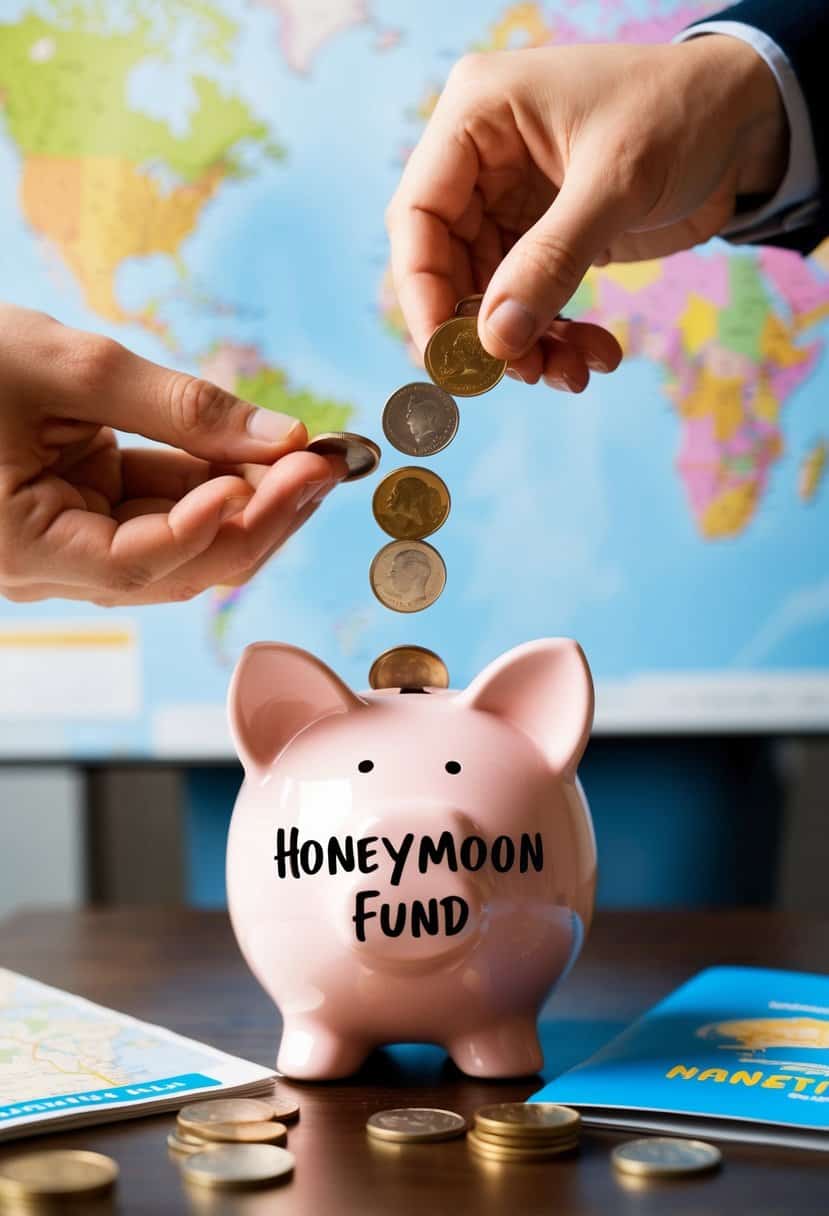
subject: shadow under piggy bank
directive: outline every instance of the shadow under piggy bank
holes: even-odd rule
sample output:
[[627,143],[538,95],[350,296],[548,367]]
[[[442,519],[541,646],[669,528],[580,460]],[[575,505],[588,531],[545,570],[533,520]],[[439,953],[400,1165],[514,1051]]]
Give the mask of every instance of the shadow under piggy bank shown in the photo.
[[262,643],[246,648],[234,675],[229,698],[231,729],[246,773],[230,825],[227,859],[228,903],[239,945],[253,972],[283,1012],[284,1030],[277,1066],[285,1075],[308,1080],[334,1079],[357,1071],[373,1048],[400,1041],[439,1044],[464,1073],[482,1078],[533,1074],[543,1063],[535,1024],[539,1008],[577,955],[592,915],[596,869],[595,841],[588,807],[575,773],[592,725],[594,689],[579,645],[566,639],[546,639],[521,645],[493,662],[463,692],[430,689],[422,696],[401,696],[398,689],[356,694],[316,657],[290,646]]

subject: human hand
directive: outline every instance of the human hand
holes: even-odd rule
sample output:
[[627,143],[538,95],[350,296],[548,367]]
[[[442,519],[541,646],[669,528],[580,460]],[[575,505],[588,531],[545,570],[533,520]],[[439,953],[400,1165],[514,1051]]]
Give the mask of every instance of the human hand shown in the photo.
[[[110,339],[70,329],[42,313],[2,305],[0,309],[0,593],[13,601],[30,601],[53,597],[87,600],[104,605],[154,603],[187,600],[216,583],[243,581],[310,516],[346,470],[340,461],[303,451],[308,438],[304,425],[289,416],[257,408],[206,382],[142,359]],[[111,427],[161,441],[177,450],[119,448]]]
[[733,213],[737,194],[773,193],[785,169],[788,127],[776,82],[762,59],[740,39],[708,34],[677,45],[568,47],[470,55],[456,63],[422,138],[410,158],[387,214],[395,288],[415,344],[422,350],[435,327],[450,316],[459,297],[485,290],[478,321],[480,339],[492,355],[509,360],[521,379],[579,392],[588,384],[589,370],[612,371],[622,358],[617,341],[601,327],[556,319],[592,263],[659,257],[704,241],[721,230]]

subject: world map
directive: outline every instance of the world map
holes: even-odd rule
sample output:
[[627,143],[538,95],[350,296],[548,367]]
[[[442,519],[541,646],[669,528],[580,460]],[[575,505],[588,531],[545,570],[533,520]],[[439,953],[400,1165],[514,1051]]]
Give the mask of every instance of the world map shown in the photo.
[[[450,580],[436,606],[413,620],[399,619],[372,600],[366,570],[382,539],[371,518],[369,482],[341,488],[284,551],[246,586],[215,589],[191,603],[121,613],[137,653],[133,702],[72,718],[40,699],[29,714],[0,716],[0,753],[228,755],[222,705],[230,666],[245,643],[270,637],[306,645],[360,688],[377,652],[410,640],[438,650],[459,685],[507,646],[544,634],[572,634],[584,644],[598,682],[600,724],[621,729],[692,724],[718,702],[725,722],[828,722],[829,579],[826,574],[826,340],[829,311],[829,242],[808,258],[774,248],[747,249],[716,242],[668,259],[590,270],[566,314],[608,326],[626,351],[622,369],[574,399],[508,384],[463,407],[459,440],[431,463],[451,487],[454,511],[438,539]],[[4,238],[4,296],[82,328],[106,332],[150,359],[198,372],[259,405],[297,414],[314,433],[351,427],[379,440],[382,403],[393,389],[419,375],[387,273],[383,211],[455,59],[465,52],[599,41],[662,42],[716,6],[663,0],[603,0],[445,5],[384,0],[9,0],[0,17],[0,216]],[[47,603],[0,606],[0,667],[4,625],[13,637],[49,621],[88,629],[103,610]]]

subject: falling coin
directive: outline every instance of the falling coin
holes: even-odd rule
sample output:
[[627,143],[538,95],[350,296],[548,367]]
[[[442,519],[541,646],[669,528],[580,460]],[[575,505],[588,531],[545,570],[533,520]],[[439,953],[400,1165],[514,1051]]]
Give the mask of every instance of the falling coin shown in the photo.
[[491,1134],[516,1138],[520,1136],[528,1141],[544,1140],[548,1141],[577,1132],[581,1122],[579,1113],[572,1108],[551,1103],[500,1103],[485,1106],[477,1110],[474,1115],[475,1127]]
[[287,1129],[282,1123],[271,1121],[252,1123],[207,1123],[201,1126],[200,1134],[205,1140],[222,1142],[285,1144],[287,1137]]
[[434,603],[443,591],[446,581],[446,567],[439,553],[430,545],[421,541],[401,541],[390,542],[375,555],[370,568],[370,583],[375,596],[387,607],[395,611],[406,613],[421,611]]
[[232,1189],[258,1185],[275,1181],[292,1173],[295,1163],[294,1155],[284,1149],[269,1145],[253,1144],[218,1145],[200,1154],[195,1154],[183,1160],[181,1167],[184,1176],[188,1182],[216,1189]]
[[349,481],[360,479],[374,472],[380,461],[381,453],[378,445],[366,437],[351,433],[327,433],[316,436],[307,446],[307,450],[321,455],[338,456],[345,461],[348,472],[344,480]]
[[494,358],[483,347],[478,337],[476,317],[452,317],[435,330],[426,347],[424,358],[427,371],[434,382],[450,392],[462,396],[480,395],[490,390],[502,379],[507,366],[506,361]]
[[631,1140],[616,1147],[611,1154],[614,1167],[624,1173],[653,1178],[675,1178],[715,1169],[721,1164],[722,1156],[719,1149],[713,1145],[699,1140],[665,1137],[650,1137]]
[[447,519],[450,509],[450,494],[443,480],[430,470],[407,466],[390,472],[379,484],[374,493],[372,505],[375,520],[383,530],[396,539],[422,539],[438,530]]
[[461,1136],[466,1129],[466,1120],[460,1115],[451,1111],[427,1108],[402,1108],[378,1112],[370,1116],[366,1125],[367,1133],[379,1139],[401,1143],[422,1143],[446,1140]]
[[110,1158],[98,1153],[79,1150],[49,1150],[30,1153],[5,1160],[0,1167],[0,1196],[6,1198],[27,1199],[102,1195],[111,1190],[118,1176],[118,1165]]
[[377,690],[393,688],[448,688],[450,683],[448,669],[437,654],[427,648],[415,645],[403,645],[384,652],[373,662],[369,675],[370,688]]
[[179,1111],[177,1118],[179,1127],[196,1135],[201,1135],[204,1124],[215,1123],[256,1123],[270,1121],[273,1115],[272,1107],[263,1100],[243,1099],[217,1099],[188,1104]]
[[477,317],[483,297],[483,293],[466,296],[456,304],[454,312],[456,317]]
[[442,451],[452,442],[458,430],[459,414],[457,405],[451,396],[437,385],[422,382],[406,385],[395,391],[386,402],[383,413],[383,429],[387,439],[398,450],[410,456],[427,457]]

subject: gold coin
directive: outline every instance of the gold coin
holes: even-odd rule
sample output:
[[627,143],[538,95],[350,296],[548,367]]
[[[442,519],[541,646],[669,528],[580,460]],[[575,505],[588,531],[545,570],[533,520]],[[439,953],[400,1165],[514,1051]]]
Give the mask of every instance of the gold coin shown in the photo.
[[392,688],[449,688],[449,672],[439,656],[427,648],[415,645],[404,645],[389,650],[380,655],[373,663],[369,675],[370,688],[377,690]]
[[360,479],[374,472],[380,461],[381,453],[378,445],[366,437],[351,433],[326,433],[316,436],[307,446],[307,450],[322,455],[331,455],[341,457],[345,462],[348,472],[344,480],[349,481]]
[[201,1135],[204,1124],[215,1123],[257,1123],[272,1120],[272,1107],[266,1102],[254,1099],[215,1099],[188,1104],[179,1111],[177,1118],[179,1127],[196,1135]]
[[272,1109],[272,1117],[283,1123],[289,1122],[299,1118],[300,1110],[299,1104],[289,1097],[274,1095],[267,1098],[267,1103]]
[[450,509],[450,494],[443,480],[430,470],[407,466],[390,472],[377,486],[373,496],[372,507],[375,520],[385,532],[396,539],[420,540],[436,532],[446,522]]
[[427,1108],[398,1108],[375,1113],[367,1120],[366,1129],[370,1135],[382,1140],[403,1143],[422,1143],[448,1140],[462,1135],[466,1129],[466,1121],[461,1115],[447,1110]]
[[483,1129],[495,1135],[500,1134],[513,1137],[521,1135],[528,1140],[549,1140],[578,1130],[581,1122],[579,1113],[572,1108],[550,1103],[499,1103],[485,1106],[477,1110],[474,1117],[476,1129]]
[[668,1137],[648,1137],[628,1141],[616,1147],[612,1153],[612,1164],[623,1173],[652,1178],[668,1178],[679,1177],[715,1169],[721,1164],[722,1154],[716,1146],[699,1140]]
[[21,1199],[70,1197],[79,1195],[90,1196],[103,1194],[111,1190],[118,1176],[118,1166],[112,1159],[99,1153],[79,1150],[48,1150],[29,1153],[7,1159],[0,1164],[0,1197]]
[[289,1175],[294,1170],[295,1160],[294,1155],[282,1148],[261,1144],[236,1144],[215,1146],[201,1153],[185,1158],[182,1162],[182,1173],[188,1182],[216,1189],[233,1189],[259,1185],[272,1182]]
[[467,1140],[473,1151],[489,1159],[508,1162],[547,1160],[575,1150],[579,1143],[578,1137],[571,1137],[565,1141],[554,1144],[515,1146],[497,1143],[482,1137],[474,1131],[470,1131],[467,1136]]
[[524,1135],[503,1135],[495,1133],[476,1125],[473,1129],[477,1138],[487,1143],[511,1149],[538,1148],[554,1148],[579,1142],[580,1132],[569,1129],[562,1135],[558,1134],[548,1137],[528,1137]]
[[375,555],[370,568],[370,583],[375,596],[387,607],[395,611],[407,613],[420,611],[432,605],[443,591],[446,581],[446,567],[440,555],[431,545],[421,541],[393,541],[386,545]]
[[439,326],[428,342],[424,356],[426,368],[433,381],[449,392],[462,396],[480,395],[494,387],[502,379],[507,366],[506,361],[494,358],[482,346],[478,337],[476,317],[453,317]]
[[175,1152],[181,1154],[191,1154],[205,1151],[212,1146],[204,1140],[200,1138],[192,1137],[181,1131],[169,1133],[167,1139],[168,1147]]
[[396,449],[410,456],[423,457],[431,456],[445,449],[455,437],[459,424],[459,411],[454,399],[438,385],[424,382],[416,382],[405,385],[391,394],[384,407],[382,423],[385,436]]
[[463,298],[456,304],[454,312],[456,317],[477,317],[483,297],[483,293],[468,296]]
[[201,1134],[197,1135],[184,1129],[180,1124],[177,1124],[174,1134],[182,1141],[192,1146],[205,1145],[205,1140]]
[[211,1123],[203,1125],[200,1134],[206,1141],[229,1142],[284,1144],[287,1138],[287,1128],[281,1123],[272,1121],[254,1123]]

